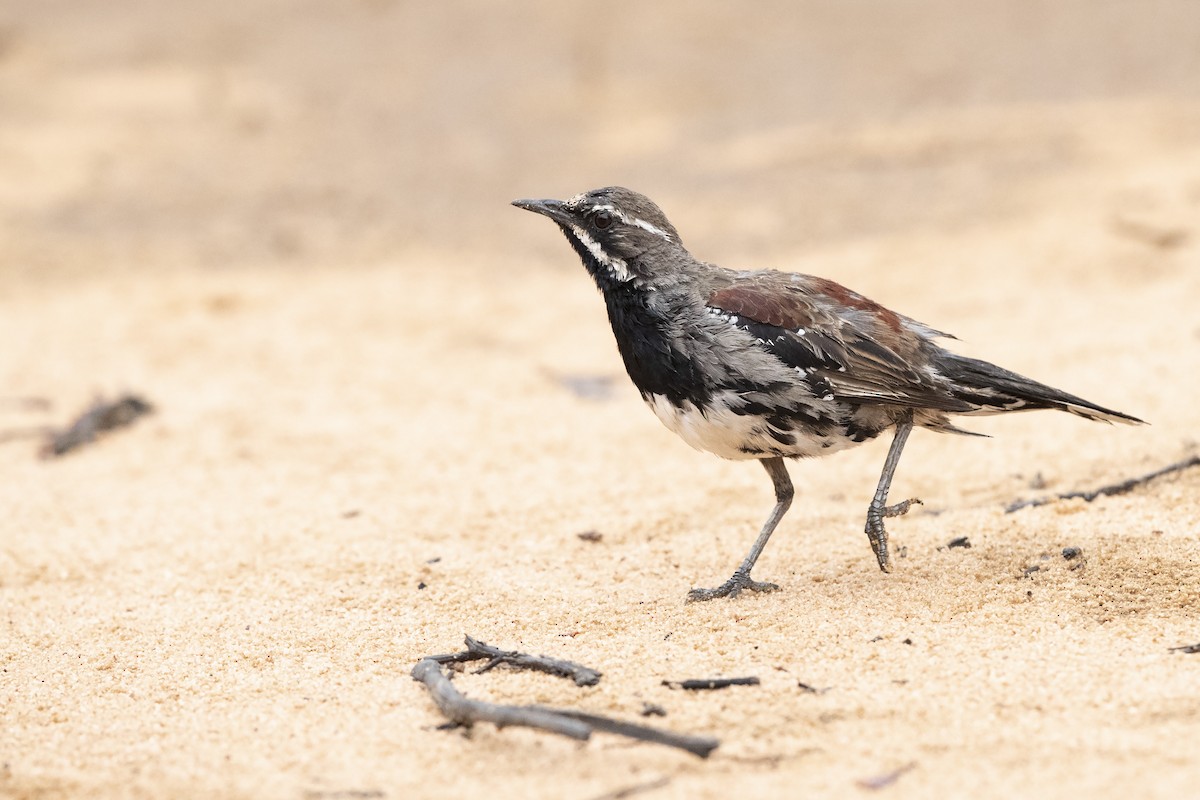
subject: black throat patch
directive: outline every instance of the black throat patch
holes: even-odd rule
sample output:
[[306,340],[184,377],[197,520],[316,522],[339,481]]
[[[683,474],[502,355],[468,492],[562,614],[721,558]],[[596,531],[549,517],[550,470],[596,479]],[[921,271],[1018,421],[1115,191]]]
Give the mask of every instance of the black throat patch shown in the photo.
[[611,326],[628,374],[643,396],[660,395],[676,406],[682,406],[685,400],[698,406],[707,404],[711,400],[713,388],[696,362],[672,346],[665,332],[666,320],[648,307],[646,293],[625,283],[612,287],[602,287]]

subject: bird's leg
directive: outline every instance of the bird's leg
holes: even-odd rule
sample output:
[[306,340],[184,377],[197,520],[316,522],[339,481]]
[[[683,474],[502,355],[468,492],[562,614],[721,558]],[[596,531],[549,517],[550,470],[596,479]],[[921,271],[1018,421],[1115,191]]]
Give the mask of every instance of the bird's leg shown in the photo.
[[735,597],[743,590],[762,592],[778,591],[779,587],[775,584],[750,580],[750,573],[776,527],[790,506],[794,495],[793,487],[782,457],[773,457],[760,461],[773,481],[776,499],[776,504],[745,559],[729,580],[715,589],[692,589],[688,595],[688,602],[705,601],[720,597]]
[[886,505],[889,489],[903,449],[913,426],[911,410],[897,423],[895,436],[888,453],[878,485],[872,501],[868,509],[865,530],[881,570],[885,572],[891,572],[887,535],[883,522],[884,518],[904,515],[913,504],[921,504],[920,499],[912,498],[891,506]]

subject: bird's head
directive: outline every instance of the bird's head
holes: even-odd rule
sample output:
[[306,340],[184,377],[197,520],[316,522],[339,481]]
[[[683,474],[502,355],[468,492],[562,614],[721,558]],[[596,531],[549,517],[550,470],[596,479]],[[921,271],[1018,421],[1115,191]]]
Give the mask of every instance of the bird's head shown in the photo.
[[624,286],[652,289],[671,278],[669,272],[677,262],[676,256],[684,252],[678,233],[655,203],[644,196],[623,187],[607,187],[577,195],[565,201],[547,199],[514,201],[512,205],[547,216],[559,226],[601,288],[608,289]]

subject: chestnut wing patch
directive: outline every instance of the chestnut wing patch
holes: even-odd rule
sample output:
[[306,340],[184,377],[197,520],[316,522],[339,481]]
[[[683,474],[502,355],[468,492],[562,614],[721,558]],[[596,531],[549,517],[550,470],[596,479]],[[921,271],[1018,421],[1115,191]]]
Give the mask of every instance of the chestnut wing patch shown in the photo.
[[790,297],[779,292],[765,292],[751,287],[733,286],[715,292],[709,299],[707,306],[738,318],[736,324],[746,330],[789,367],[809,371],[818,369],[844,372],[848,367],[844,346],[817,327],[813,308],[800,297]]
[[[819,395],[831,388],[833,396],[862,403],[877,403],[955,411],[969,410],[969,405],[950,396],[943,387],[936,385],[931,377],[915,369],[894,348],[885,344],[887,337],[903,336],[893,321],[899,317],[887,311],[870,330],[861,321],[867,300],[850,309],[858,313],[843,320],[828,308],[837,298],[823,297],[824,303],[782,281],[777,285],[758,286],[732,285],[711,294],[707,306],[737,317],[736,324],[754,336],[762,346],[790,367],[805,371]],[[919,354],[920,342],[914,339],[909,348]]]

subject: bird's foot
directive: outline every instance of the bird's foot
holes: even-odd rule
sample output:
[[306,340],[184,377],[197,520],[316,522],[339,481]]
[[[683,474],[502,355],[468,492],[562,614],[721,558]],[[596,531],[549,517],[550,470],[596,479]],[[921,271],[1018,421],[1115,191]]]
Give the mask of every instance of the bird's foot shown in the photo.
[[905,515],[910,509],[912,505],[923,505],[923,501],[918,498],[909,498],[899,503],[889,506],[885,506],[882,510],[882,516],[887,518],[901,516]]
[[884,518],[901,516],[907,513],[913,504],[922,505],[922,501],[916,498],[911,498],[893,505],[879,507],[873,506],[868,509],[865,531],[880,568],[884,573],[890,573],[892,569],[888,545],[887,533],[883,522]]
[[721,597],[735,597],[745,590],[765,593],[778,591],[780,587],[775,583],[753,581],[747,573],[739,570],[728,580],[720,586],[714,589],[691,589],[688,594],[687,603],[706,601]]
[[868,513],[865,530],[872,549],[876,556],[879,567],[883,572],[888,573],[892,571],[888,546],[887,533],[883,523],[883,515],[878,511],[872,509]]

